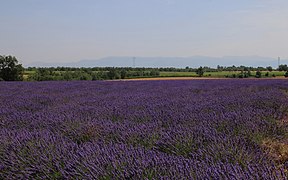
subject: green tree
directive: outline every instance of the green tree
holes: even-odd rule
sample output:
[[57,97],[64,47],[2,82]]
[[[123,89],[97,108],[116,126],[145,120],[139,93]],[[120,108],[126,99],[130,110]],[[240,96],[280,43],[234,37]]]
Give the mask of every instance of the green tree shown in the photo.
[[79,80],[92,80],[92,76],[89,74],[85,72],[81,72],[79,78],[78,76]]
[[288,77],[288,71],[283,75],[286,77]]
[[52,69],[48,68],[38,68],[35,73],[30,76],[29,75],[29,80],[34,81],[49,81],[54,80],[53,76],[53,72]]
[[288,67],[285,63],[285,65],[282,64],[281,66],[280,64],[278,70],[281,71],[288,71]]
[[70,72],[68,71],[64,71],[66,72],[62,73],[63,79],[68,81],[73,79],[73,74]]
[[272,70],[273,72],[273,68],[270,66],[266,67],[267,70],[271,72]]
[[257,78],[261,78],[262,75],[261,71],[258,70],[256,73],[255,77]]
[[127,76],[127,70],[123,68],[124,69],[121,69],[120,73],[121,79],[125,79]]
[[120,79],[121,77],[119,73],[115,68],[111,68],[109,72],[107,74],[108,78],[111,79]]
[[238,78],[244,78],[244,73],[242,69],[240,74],[238,74]]
[[22,81],[23,79],[23,75],[24,69],[21,64],[18,64],[18,59],[17,61],[16,57],[10,55],[6,56],[1,56],[0,54],[0,79],[4,80],[5,81]]
[[247,74],[248,77],[252,76],[252,74],[250,70],[249,71],[248,69]]
[[149,75],[153,77],[156,77],[160,75],[160,72],[156,70],[154,70],[154,69],[150,71]]
[[204,74],[204,70],[202,66],[201,66],[196,70],[196,74],[198,74],[198,76],[202,77]]

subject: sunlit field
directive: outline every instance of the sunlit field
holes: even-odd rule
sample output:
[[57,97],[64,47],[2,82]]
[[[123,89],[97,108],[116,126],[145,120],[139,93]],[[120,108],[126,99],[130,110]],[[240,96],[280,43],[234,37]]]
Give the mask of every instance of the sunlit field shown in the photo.
[[223,80],[218,80],[130,81],[80,81],[58,82],[54,81],[46,82],[0,82],[0,179],[113,179],[246,179],[287,179],[288,161],[288,80],[227,79]]
[[[163,77],[198,77],[198,75],[194,72],[160,72],[160,76]],[[232,76],[233,74],[237,75],[241,73],[241,71],[222,71],[218,72],[205,72],[203,76],[206,77],[223,77]],[[265,74],[268,72],[268,76],[266,77],[272,77],[273,73],[276,77],[284,77],[285,72],[278,71],[262,71],[263,77],[265,77]],[[251,75],[254,76],[256,75],[256,71],[251,71]]]

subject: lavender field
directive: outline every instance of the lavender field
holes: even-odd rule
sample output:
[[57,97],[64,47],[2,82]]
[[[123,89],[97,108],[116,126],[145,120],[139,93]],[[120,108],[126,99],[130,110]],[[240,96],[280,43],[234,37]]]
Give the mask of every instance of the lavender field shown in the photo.
[[36,82],[0,82],[0,179],[178,179],[287,179],[288,157],[287,153],[288,129],[288,80],[229,80],[224,80],[128,81]]

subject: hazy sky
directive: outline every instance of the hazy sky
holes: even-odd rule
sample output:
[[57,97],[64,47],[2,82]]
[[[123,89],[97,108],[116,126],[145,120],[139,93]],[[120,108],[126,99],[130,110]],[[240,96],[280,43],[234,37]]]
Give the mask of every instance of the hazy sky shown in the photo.
[[240,56],[254,55],[270,57],[288,57],[288,0],[283,0],[0,0],[0,28],[0,54],[13,54],[24,64],[36,61],[55,62],[62,62],[77,61],[83,59],[94,59],[109,56],[192,56],[196,55],[215,56],[227,56],[231,55]]

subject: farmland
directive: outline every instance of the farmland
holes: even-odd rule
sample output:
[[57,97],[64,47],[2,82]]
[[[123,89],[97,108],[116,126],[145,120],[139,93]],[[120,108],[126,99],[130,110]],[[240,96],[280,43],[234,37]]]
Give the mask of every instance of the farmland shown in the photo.
[[[55,68],[42,68],[41,71],[37,70],[28,70],[24,71],[23,76],[24,81],[29,81],[66,80],[96,80],[119,79],[129,79],[150,78],[161,77],[165,78],[170,77],[199,77],[195,69],[190,69],[188,72],[187,69],[171,69],[175,71],[169,71],[172,70],[168,68],[160,71],[158,68],[123,68],[114,69],[112,68],[93,68],[99,71],[91,71],[94,69],[84,68],[69,68],[66,72],[64,66],[63,68],[59,68],[56,71]],[[229,70],[222,71],[218,71],[215,69],[208,69],[203,75],[203,77],[220,78],[255,78],[257,71],[253,70],[248,76],[248,71],[239,70],[235,70],[227,71]],[[262,78],[284,78],[286,71],[272,71],[262,70],[265,68],[262,68],[261,75]]]
[[[236,75],[237,75],[241,73],[241,71],[223,71],[219,72],[208,72],[204,73],[204,77],[212,77],[217,78],[232,77],[234,73]],[[198,75],[194,72],[160,72],[160,77],[198,77]],[[263,75],[268,72],[269,75],[266,77],[272,77],[273,73],[276,77],[279,76],[283,77],[285,72],[277,71],[270,71],[272,72],[266,71],[262,71]],[[254,76],[256,75],[256,71],[251,71],[251,75]]]
[[257,179],[287,179],[288,163],[288,81],[284,79],[265,79],[261,80],[247,79],[203,80],[145,81],[67,81],[21,82],[0,82],[0,179],[126,179]]

